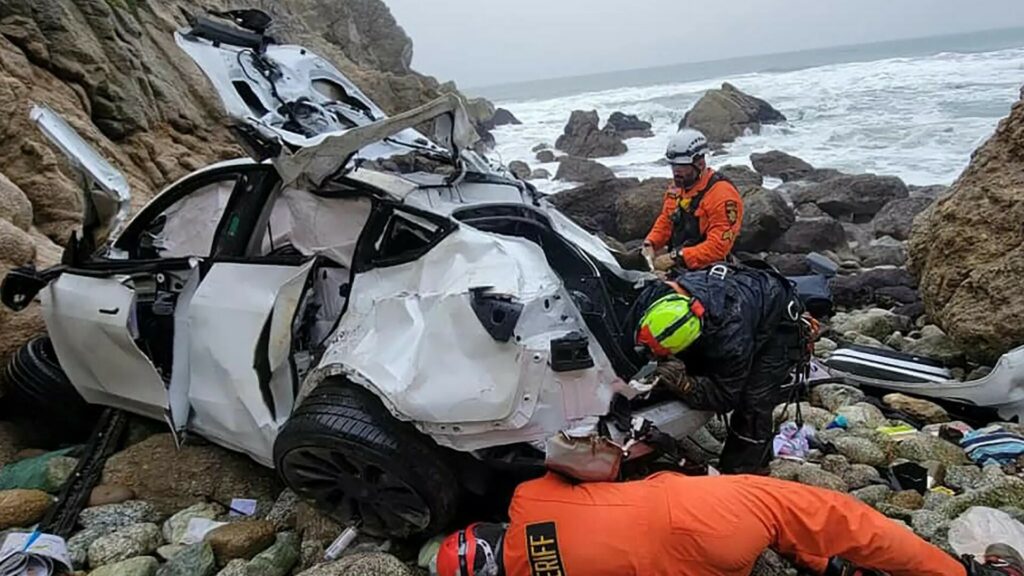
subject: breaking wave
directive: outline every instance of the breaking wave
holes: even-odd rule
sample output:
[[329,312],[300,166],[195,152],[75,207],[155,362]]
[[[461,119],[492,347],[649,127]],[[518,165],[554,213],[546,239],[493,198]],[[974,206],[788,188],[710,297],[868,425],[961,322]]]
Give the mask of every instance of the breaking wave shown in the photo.
[[[685,112],[707,90],[727,81],[751,94],[767,100],[790,119],[786,124],[765,127],[760,134],[741,137],[713,160],[712,165],[749,164],[749,153],[779,149],[803,158],[814,165],[847,171],[898,175],[911,185],[950,184],[968,163],[971,152],[987,138],[1018,97],[1024,78],[1024,47],[979,53],[943,53],[921,58],[900,58],[830,65],[785,72],[745,74],[690,82],[607,90],[551,99],[500,102],[524,123],[495,129],[496,151],[502,161],[522,160],[555,173],[558,165],[537,163],[531,148],[542,142],[553,144],[573,109],[596,109],[604,121],[614,110],[636,115],[653,124],[655,138],[626,140],[629,150],[624,156],[598,159],[622,177],[668,176],[667,169],[659,162],[668,138]],[[563,182],[535,181],[540,189],[552,192],[572,185]]]

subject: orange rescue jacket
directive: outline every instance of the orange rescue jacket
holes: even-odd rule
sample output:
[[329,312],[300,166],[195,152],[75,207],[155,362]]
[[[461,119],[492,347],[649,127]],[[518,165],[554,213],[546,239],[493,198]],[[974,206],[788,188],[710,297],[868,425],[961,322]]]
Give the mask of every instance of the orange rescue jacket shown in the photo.
[[819,575],[825,570],[829,558],[837,555],[862,567],[885,571],[893,576],[963,576],[967,573],[958,561],[849,495],[775,479],[751,476],[691,477],[665,472],[635,482],[573,484],[551,472],[543,478],[519,485],[510,508],[511,521],[505,536],[504,563],[507,576],[737,576],[749,574],[760,554],[769,547]]
[[[687,269],[700,269],[715,263],[724,261],[730,252],[740,232],[743,216],[743,202],[737,189],[727,180],[720,180],[707,189],[694,214],[698,220],[703,241],[696,245],[680,249]],[[646,239],[657,250],[667,246],[672,238],[673,226],[673,216],[681,206],[685,211],[700,191],[705,189],[715,172],[711,168],[706,168],[697,183],[689,190],[681,190],[673,185],[666,191],[662,209]],[[680,250],[676,245],[668,248]]]

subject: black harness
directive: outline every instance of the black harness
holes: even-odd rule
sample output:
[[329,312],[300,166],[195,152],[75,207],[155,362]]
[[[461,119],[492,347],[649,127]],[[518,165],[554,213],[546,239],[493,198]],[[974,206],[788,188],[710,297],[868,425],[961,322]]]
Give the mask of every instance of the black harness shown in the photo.
[[697,245],[705,241],[706,237],[701,231],[700,221],[696,214],[701,202],[708,191],[720,181],[729,181],[728,179],[714,172],[707,183],[691,200],[688,206],[685,210],[680,202],[672,216],[673,225],[670,246],[674,250]]

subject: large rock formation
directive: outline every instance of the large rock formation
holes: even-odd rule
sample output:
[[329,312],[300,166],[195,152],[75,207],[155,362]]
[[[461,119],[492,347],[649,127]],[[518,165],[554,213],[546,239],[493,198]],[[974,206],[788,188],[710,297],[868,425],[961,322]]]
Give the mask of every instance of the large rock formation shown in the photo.
[[[57,262],[59,247],[79,223],[81,207],[75,179],[60,156],[29,121],[28,114],[32,104],[45,104],[54,109],[127,176],[133,191],[133,207],[138,208],[166,184],[210,162],[243,155],[223,126],[221,106],[204,75],[175,44],[171,32],[186,24],[180,10],[228,9],[238,4],[224,0],[3,0],[0,4],[0,106],[4,119],[0,124],[0,196],[0,275],[13,266],[33,263],[40,267]],[[305,45],[331,61],[390,114],[415,106],[441,95],[438,81],[410,71],[412,45],[382,0],[352,0],[341,4],[324,0],[256,0],[247,4],[270,12],[276,20],[270,32],[280,40]],[[5,363],[9,352],[42,328],[37,309],[15,314],[0,309],[0,362]]]
[[941,326],[972,359],[990,362],[1011,348],[1024,344],[1024,291],[1020,288],[1024,274],[1024,164],[1024,101],[1019,101],[985,144],[974,153],[970,164],[953,185],[948,193],[917,218],[910,242],[911,269],[920,278],[920,286],[929,318]]
[[555,177],[556,180],[560,180],[586,183],[610,180],[615,178],[614,172],[609,168],[595,161],[573,156],[564,156],[558,159],[559,165]]
[[744,189],[742,193],[744,208],[743,221],[740,234],[735,245],[735,251],[758,252],[768,250],[775,241],[794,224],[795,218],[793,210],[777,191],[756,187]]
[[879,176],[872,174],[859,174],[857,175],[842,175],[814,184],[796,189],[791,195],[795,204],[814,203],[825,212],[838,219],[857,222],[865,222],[870,220],[890,201],[909,197],[908,188],[902,180],[893,176]]
[[555,144],[556,148],[574,156],[585,158],[595,158],[621,155],[627,151],[626,145],[622,142],[622,138],[616,131],[614,127],[606,126],[603,130],[599,126],[599,117],[597,111],[587,111],[575,110],[571,115],[562,135],[557,139]]
[[909,238],[915,217],[929,207],[935,201],[931,198],[920,196],[919,197],[899,198],[889,202],[881,208],[872,221],[873,232],[877,236],[890,236],[899,240],[905,240]]
[[761,125],[785,122],[786,117],[765,101],[747,94],[728,83],[723,83],[722,89],[713,89],[704,94],[685,116],[679,124],[680,129],[684,127],[694,128],[703,132],[713,146],[731,142],[748,130],[755,134],[760,132]]
[[623,139],[636,138],[644,138],[653,137],[652,124],[640,119],[638,116],[625,114],[621,112],[614,112],[608,118],[607,125],[615,129],[616,133]]
[[625,242],[642,239],[649,231],[661,208],[665,192],[670,183],[670,179],[654,178],[641,181],[635,178],[616,178],[571,189],[550,196],[549,200],[568,216],[588,230]]
[[804,179],[815,170],[813,166],[799,158],[778,150],[774,150],[764,153],[752,153],[749,158],[755,170],[765,176],[778,178],[785,182]]

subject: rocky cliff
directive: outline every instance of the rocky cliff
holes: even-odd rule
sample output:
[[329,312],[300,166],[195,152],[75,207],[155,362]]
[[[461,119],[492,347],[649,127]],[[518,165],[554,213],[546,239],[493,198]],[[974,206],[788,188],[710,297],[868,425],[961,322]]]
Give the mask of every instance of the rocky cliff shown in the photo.
[[[136,209],[166,184],[211,161],[242,155],[225,130],[219,102],[202,73],[175,45],[171,32],[185,23],[181,10],[227,9],[238,3],[220,0],[3,0],[0,4],[0,184],[0,274],[19,264],[52,265],[59,257],[59,248],[79,221],[80,203],[73,174],[27,118],[32,103],[46,104],[64,116],[92,144],[126,173],[132,186]],[[436,80],[411,71],[412,44],[382,0],[251,0],[243,5],[261,8],[276,18],[271,33],[281,41],[305,45],[336,64],[388,113],[403,110],[439,96],[441,87]],[[27,337],[42,328],[37,310],[15,315],[0,309],[0,363]]]
[[916,219],[910,242],[911,268],[920,277],[920,286],[928,315],[948,332],[969,356],[984,361],[991,361],[1014,346],[1024,345],[1024,292],[1020,289],[1024,274],[1024,110],[1023,99],[1014,106],[1009,116],[999,124],[993,136],[975,152],[969,165],[945,196]]

